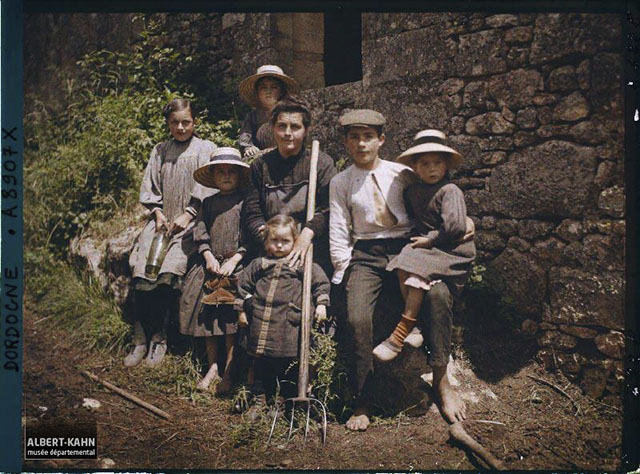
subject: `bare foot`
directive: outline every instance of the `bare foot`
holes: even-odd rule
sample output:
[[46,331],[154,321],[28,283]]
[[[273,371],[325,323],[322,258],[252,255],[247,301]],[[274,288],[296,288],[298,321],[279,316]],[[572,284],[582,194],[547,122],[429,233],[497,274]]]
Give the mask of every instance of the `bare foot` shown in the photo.
[[346,428],[351,431],[364,431],[369,427],[370,421],[368,414],[368,409],[364,407],[360,407],[355,410],[353,415],[349,419],[346,423]]
[[440,368],[434,367],[434,385],[437,391],[440,402],[442,414],[448,422],[453,423],[466,419],[466,405],[457,392],[451,385],[447,376],[446,367]]
[[208,390],[211,383],[215,381],[220,379],[218,373],[218,369],[217,364],[212,364],[204,378],[197,384],[196,389],[204,391]]

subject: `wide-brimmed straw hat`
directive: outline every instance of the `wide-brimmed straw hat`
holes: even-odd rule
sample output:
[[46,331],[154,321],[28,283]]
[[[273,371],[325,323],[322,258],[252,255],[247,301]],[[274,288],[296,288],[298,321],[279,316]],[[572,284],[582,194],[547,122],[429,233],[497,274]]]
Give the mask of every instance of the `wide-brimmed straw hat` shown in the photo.
[[275,65],[263,65],[258,68],[256,74],[250,76],[246,78],[239,84],[238,89],[239,95],[245,102],[254,107],[258,106],[258,95],[255,87],[258,80],[265,77],[271,77],[279,80],[283,82],[286,88],[286,92],[293,94],[297,93],[298,89],[298,84],[294,79],[286,75],[280,67]]
[[240,151],[231,147],[219,147],[212,152],[209,163],[196,169],[193,174],[195,180],[202,185],[209,187],[217,188],[213,174],[213,167],[222,164],[230,164],[241,168],[241,175],[242,179],[246,179],[250,166],[241,159]]
[[395,161],[408,166],[412,166],[412,159],[417,155],[430,152],[438,152],[448,155],[449,161],[448,168],[457,168],[461,164],[462,156],[455,150],[443,144],[447,136],[442,131],[431,129],[427,129],[417,133],[414,138],[414,145],[398,156]]

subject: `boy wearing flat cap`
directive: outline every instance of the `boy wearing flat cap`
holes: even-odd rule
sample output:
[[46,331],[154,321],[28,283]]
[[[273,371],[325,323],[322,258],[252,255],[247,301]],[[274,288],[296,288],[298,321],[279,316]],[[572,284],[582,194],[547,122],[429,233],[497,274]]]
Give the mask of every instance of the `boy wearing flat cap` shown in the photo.
[[[358,109],[343,114],[338,121],[344,133],[345,145],[354,164],[332,178],[330,185],[330,251],[334,272],[331,283],[340,284],[344,278],[347,304],[347,316],[345,332],[345,340],[350,363],[349,376],[356,398],[354,413],[346,424],[347,429],[357,431],[366,430],[369,424],[370,392],[370,382],[373,371],[373,314],[385,280],[396,277],[386,270],[388,263],[401,252],[402,248],[408,243],[413,227],[412,221],[406,210],[403,198],[404,190],[418,180],[412,169],[400,163],[382,160],[378,153],[385,140],[383,129],[385,118],[378,112],[366,109]],[[466,239],[473,235],[473,224],[468,222]],[[445,404],[452,403],[448,400],[440,400]]]
[[339,285],[344,277],[347,303],[346,342],[351,356],[350,379],[357,398],[354,415],[347,421],[346,427],[351,430],[366,430],[369,424],[369,381],[373,371],[373,357],[372,324],[374,309],[382,288],[383,281],[392,275],[385,270],[387,264],[406,244],[413,226],[403,203],[403,192],[408,185],[417,180],[409,167],[381,159],[378,153],[385,140],[383,129],[385,118],[381,113],[366,109],[358,109],[343,114],[338,121],[344,133],[346,148],[354,163],[332,179],[330,186],[330,250],[334,271],[332,282]]

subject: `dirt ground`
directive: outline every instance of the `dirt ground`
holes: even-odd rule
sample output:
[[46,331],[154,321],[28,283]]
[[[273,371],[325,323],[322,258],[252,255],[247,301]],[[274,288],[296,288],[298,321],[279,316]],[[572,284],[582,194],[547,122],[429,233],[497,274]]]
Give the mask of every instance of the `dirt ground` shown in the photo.
[[[483,463],[449,440],[448,426],[433,403],[417,418],[402,414],[389,418],[377,418],[366,432],[350,433],[338,422],[329,422],[326,445],[323,449],[317,427],[312,427],[307,443],[303,446],[301,429],[297,429],[289,443],[281,436],[266,447],[267,423],[255,432],[241,415],[232,413],[232,402],[207,395],[198,399],[166,395],[144,389],[137,381],[143,368],[125,370],[119,358],[87,353],[82,347],[69,341],[61,331],[35,320],[44,317],[26,311],[24,324],[25,336],[23,420],[27,422],[58,420],[74,423],[96,417],[98,430],[98,460],[68,461],[24,461],[23,471],[36,471],[40,469],[94,469],[98,468],[150,470],[185,469],[303,469],[326,470],[331,469],[387,471],[394,470],[467,470],[484,468]],[[452,380],[466,401],[470,420],[465,423],[466,430],[510,470],[618,470],[623,432],[621,408],[586,398],[562,376],[545,372],[531,362],[495,381],[488,382],[478,378],[468,361],[458,360],[452,366]],[[172,417],[169,422],[135,405],[83,376],[82,367],[168,412]],[[93,414],[81,406],[84,396],[101,401],[101,407]],[[115,465],[102,464],[106,458],[113,460]]]

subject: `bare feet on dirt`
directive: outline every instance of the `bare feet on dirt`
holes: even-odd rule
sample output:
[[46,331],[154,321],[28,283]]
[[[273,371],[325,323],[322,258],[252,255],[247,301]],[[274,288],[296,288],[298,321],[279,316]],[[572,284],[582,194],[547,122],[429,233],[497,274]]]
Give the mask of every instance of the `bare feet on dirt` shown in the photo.
[[204,378],[197,384],[196,388],[199,390],[205,391],[209,389],[210,385],[215,381],[219,380],[220,378],[218,374],[218,369],[217,364],[212,364]]
[[466,405],[457,392],[450,384],[446,371],[446,366],[442,367],[434,367],[434,386],[437,392],[440,403],[441,413],[448,422],[453,423],[466,419]]
[[364,431],[369,427],[370,421],[368,410],[366,407],[360,407],[355,410],[353,415],[347,420],[346,424],[346,428],[351,431]]

